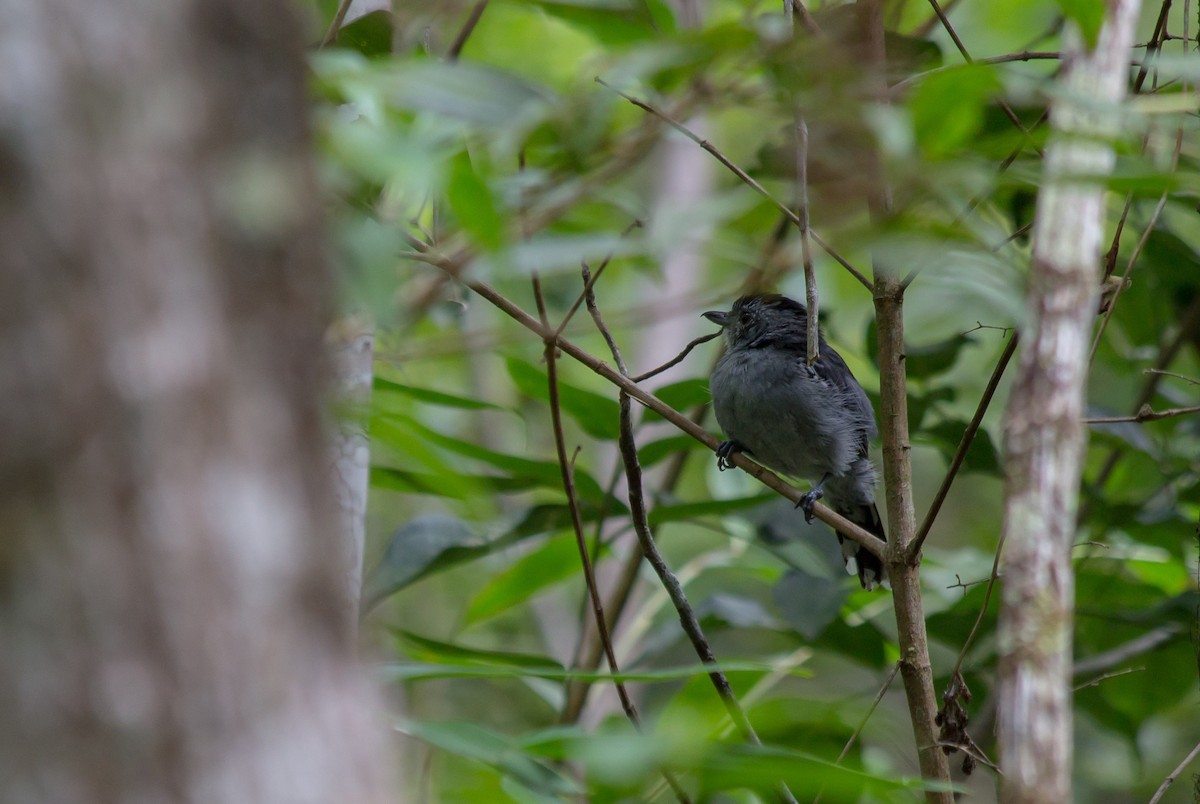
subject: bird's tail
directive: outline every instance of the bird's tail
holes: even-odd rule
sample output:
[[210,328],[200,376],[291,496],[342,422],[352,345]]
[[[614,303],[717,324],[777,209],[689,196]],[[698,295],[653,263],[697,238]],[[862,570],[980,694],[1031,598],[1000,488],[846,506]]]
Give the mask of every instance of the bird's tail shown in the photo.
[[[856,571],[862,587],[867,590],[871,590],[886,579],[884,568],[881,560],[864,547],[839,533],[838,537],[846,567],[852,572]],[[876,504],[871,504],[851,506],[846,510],[838,510],[843,516],[886,542],[887,538]]]

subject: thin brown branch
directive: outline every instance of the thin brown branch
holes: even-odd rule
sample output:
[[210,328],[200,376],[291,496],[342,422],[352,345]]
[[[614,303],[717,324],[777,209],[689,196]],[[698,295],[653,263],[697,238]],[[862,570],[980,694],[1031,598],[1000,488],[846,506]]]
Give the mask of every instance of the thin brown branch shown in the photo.
[[471,10],[467,19],[447,51],[445,58],[449,62],[456,61],[487,7],[489,0],[479,0]]
[[[634,105],[664,122],[685,136],[711,155],[745,184],[766,199],[798,227],[802,227],[800,216],[772,194],[758,182],[707,140],[700,137],[675,119],[648,103],[617,89],[597,76],[595,81]],[[846,269],[866,288],[871,289],[871,282],[839,254],[815,232],[810,231],[812,238],[826,253]]]
[[[544,355],[546,363],[552,424],[558,461],[584,576],[597,630],[610,671],[615,675],[621,672],[614,652],[606,618],[584,532],[572,471],[573,463],[567,457],[557,377],[557,348],[553,337],[544,338]],[[634,726],[640,730],[641,724],[640,716],[623,681],[614,678],[614,685],[626,716]],[[532,278],[535,300],[542,329],[548,333],[550,329],[543,293],[537,273]],[[663,769],[662,774],[680,802],[690,802],[689,797],[669,771]]]
[[1136,672],[1144,671],[1147,668],[1143,667],[1126,668],[1126,669],[1101,675],[1084,683],[1077,685],[1072,688],[1072,692],[1077,692],[1086,688],[1097,686],[1104,681]]
[[988,580],[983,603],[970,632],[961,648],[951,675],[952,680],[961,677],[961,672],[965,657],[977,634],[988,609],[996,582],[1000,576],[999,568],[1004,544],[1004,534],[1002,533],[996,547],[992,571]]
[[353,0],[341,0],[329,27],[318,46],[318,50],[328,46],[335,42],[346,15]]
[[1170,786],[1183,772],[1186,768],[1200,753],[1200,743],[1198,743],[1169,775],[1164,780],[1148,803],[1149,804],[1157,804],[1162,798]]
[[[585,536],[570,462],[567,455],[558,388],[556,348],[553,338],[546,338],[545,342],[544,355],[546,362],[552,425],[556,449],[573,529],[575,534],[587,590],[610,670],[614,675],[619,673],[619,666],[613,650]],[[628,718],[635,726],[640,724],[640,717],[622,681],[613,679],[623,708]],[[549,329],[544,298],[538,276],[534,273],[533,280],[534,294],[543,329]]]
[[940,741],[935,744],[942,749],[957,750],[961,750],[973,760],[990,768],[999,775],[1003,776],[1003,772],[1000,767],[984,755],[977,745],[973,743],[970,747],[957,743]]
[[1173,372],[1156,369],[1146,369],[1144,373],[1147,374],[1154,374],[1179,379],[1194,385],[1200,385],[1200,380],[1181,374]]
[[808,188],[808,156],[809,138],[808,125],[798,110],[795,115],[795,122],[797,191],[796,210],[799,220],[803,269],[805,281],[807,315],[807,363],[812,366],[819,357],[819,295],[811,248],[809,199]]
[[823,31],[815,19],[801,0],[785,0],[785,7],[788,9],[789,17],[793,22],[798,19],[806,30],[810,33],[816,35],[823,35]]
[[[960,53],[968,64],[974,64],[975,60],[968,51],[945,13],[936,0],[928,0],[942,25],[954,42]],[[1029,131],[1024,125],[1009,104],[1001,98],[997,103],[1006,116],[1021,133],[1028,139]],[[1034,149],[1040,154],[1040,149]]]
[[1157,411],[1153,410],[1146,404],[1135,415],[1129,416],[1107,417],[1090,418],[1085,420],[1087,424],[1134,423],[1140,423],[1193,414],[1200,413],[1200,406],[1195,406]]
[[839,764],[845,759],[854,743],[863,730],[881,701],[886,694],[900,668],[900,663],[896,662],[892,667],[880,688],[868,710],[837,757],[835,764]]
[[631,378],[633,382],[642,382],[657,375],[682,362],[695,347],[701,344],[715,339],[721,336],[721,331],[698,337],[689,342],[683,350],[675,357],[663,364],[642,374],[635,376]]
[[[1088,362],[1094,361],[1101,339],[1114,312],[1118,301],[1124,288],[1128,286],[1130,274],[1150,237],[1165,206],[1170,193],[1164,190],[1128,261],[1120,282],[1114,286],[1112,296],[1107,302],[1104,317],[1094,337]],[[1183,141],[1183,128],[1177,130],[1175,147],[1168,175],[1173,175],[1177,168]],[[1114,256],[1118,245],[1118,239],[1114,238],[1112,247]],[[1110,275],[1106,270],[1105,279]]]
[[946,474],[913,541],[909,555],[910,560],[916,560],[927,537],[971,446],[1002,377],[1016,350],[1019,340],[1019,334],[1014,333],[999,358],[970,422],[964,431]]
[[1060,60],[1062,57],[1062,53],[1057,51],[1030,51],[1026,50],[1021,52],[981,58],[975,60],[975,64],[994,64],[1014,62],[1021,62],[1035,60]]
[[[564,316],[555,332],[556,336],[561,335],[564,330],[592,289],[613,258],[613,252],[609,252],[594,273],[585,277],[584,287]],[[621,233],[622,238],[626,237],[635,229],[640,228],[644,225],[640,219],[634,219]],[[591,272],[586,263],[582,266],[585,272]]]
[[[932,783],[924,795],[930,803],[952,804],[954,798],[947,788],[951,776],[946,755],[937,745],[937,705],[920,584],[919,563],[909,558],[909,549],[916,531],[912,494],[911,445],[908,422],[904,335],[904,287],[895,269],[877,248],[872,255],[874,275],[873,295],[877,318],[881,432],[889,540],[884,561],[892,589],[900,656],[900,668],[922,777]],[[855,10],[868,78],[868,97],[878,103],[887,103],[885,35],[881,0],[858,0]],[[871,147],[863,155],[868,181],[867,206],[873,226],[883,226],[893,213],[892,191],[878,152]]]

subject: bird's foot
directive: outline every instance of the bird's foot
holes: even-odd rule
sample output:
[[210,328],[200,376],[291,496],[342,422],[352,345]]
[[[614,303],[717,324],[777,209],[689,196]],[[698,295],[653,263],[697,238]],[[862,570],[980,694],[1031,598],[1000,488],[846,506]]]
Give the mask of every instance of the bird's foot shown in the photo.
[[727,440],[720,443],[716,451],[718,467],[720,471],[735,467],[730,459],[734,453],[743,451],[742,446],[737,442],[733,440]]
[[795,507],[804,511],[805,519],[806,523],[811,523],[814,518],[814,506],[817,501],[824,497],[822,487],[818,486],[802,495],[801,496]]

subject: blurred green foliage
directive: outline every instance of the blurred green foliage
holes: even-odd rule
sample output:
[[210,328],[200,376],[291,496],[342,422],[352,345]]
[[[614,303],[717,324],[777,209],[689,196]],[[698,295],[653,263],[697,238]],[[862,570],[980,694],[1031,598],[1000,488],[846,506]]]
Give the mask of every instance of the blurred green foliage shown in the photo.
[[[739,472],[718,473],[709,451],[647,412],[635,412],[653,527],[765,744],[755,749],[738,740],[653,576],[634,567],[627,598],[617,594],[633,544],[622,477],[618,476],[616,389],[564,355],[558,386],[584,524],[615,626],[616,654],[645,721],[640,734],[621,717],[604,663],[572,670],[591,617],[554,450],[542,342],[430,264],[449,259],[464,277],[490,283],[535,316],[530,274],[538,271],[554,326],[581,292],[580,265],[611,261],[595,286],[599,306],[634,373],[651,368],[712,327],[698,313],[726,306],[751,277],[803,298],[799,245],[773,206],[679,134],[593,79],[644,100],[691,127],[788,204],[795,193],[794,112],[807,120],[813,228],[867,276],[873,252],[915,278],[907,299],[908,369],[917,514],[923,516],[1006,341],[1020,325],[1032,219],[1056,60],[986,62],[986,57],[1058,49],[1064,15],[1094,38],[1099,0],[985,0],[953,6],[951,20],[978,63],[966,66],[925,3],[888,4],[888,104],[869,99],[851,6],[813,5],[822,36],[793,31],[775,4],[721,0],[704,5],[628,0],[491,0],[455,60],[447,57],[474,4],[401,4],[348,20],[335,46],[312,52],[314,109],[345,306],[366,309],[378,321],[365,629],[396,696],[409,796],[425,790],[433,801],[671,800],[659,769],[669,767],[697,800],[769,801],[778,780],[828,801],[911,801],[920,782],[900,682],[894,683],[840,764],[834,763],[898,658],[889,595],[863,592],[842,570],[834,538]],[[1077,561],[1076,785],[1078,801],[1144,800],[1199,739],[1196,636],[1200,418],[1093,425],[1081,497]],[[1106,229],[1111,233],[1130,199],[1114,268],[1132,279],[1097,342],[1088,403],[1096,417],[1197,404],[1200,373],[1200,185],[1194,95],[1200,60],[1174,41],[1123,118]],[[1003,510],[999,457],[1006,379],[926,544],[922,571],[934,669],[940,693],[982,609]],[[871,295],[825,253],[815,254],[826,332],[868,390],[878,387]],[[996,593],[963,662],[974,740],[993,755]],[[702,408],[715,342],[644,385],[685,413]],[[864,204],[870,152],[880,153],[897,211],[883,226],[869,226]],[[582,309],[564,334],[607,362],[610,354]],[[583,714],[562,718],[572,678],[595,680]],[[996,775],[985,767],[958,782],[982,801],[993,797]],[[313,2],[313,42],[325,32],[336,3]],[[1146,7],[1138,41],[1149,39],[1159,6]],[[1166,800],[1191,800],[1185,779]],[[1165,192],[1163,214],[1139,245]],[[1158,366],[1185,378],[1146,374]]]

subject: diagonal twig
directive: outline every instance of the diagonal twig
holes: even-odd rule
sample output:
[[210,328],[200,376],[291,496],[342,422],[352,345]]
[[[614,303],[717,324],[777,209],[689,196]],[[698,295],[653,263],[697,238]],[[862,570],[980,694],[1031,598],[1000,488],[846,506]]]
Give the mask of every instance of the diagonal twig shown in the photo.
[[[778,209],[796,226],[801,227],[802,223],[799,215],[772,194],[758,182],[707,140],[698,136],[684,125],[650,104],[623,92],[597,77],[595,81],[639,108],[653,115],[681,133],[715,158],[744,183],[774,205]],[[811,237],[827,254],[841,265],[857,279],[864,287],[871,289],[871,283],[865,276],[839,254],[815,232],[810,231]]]

